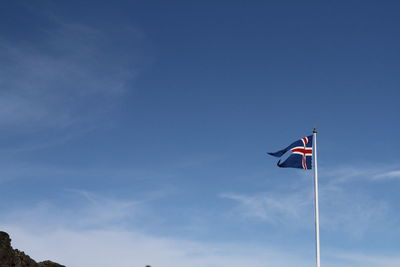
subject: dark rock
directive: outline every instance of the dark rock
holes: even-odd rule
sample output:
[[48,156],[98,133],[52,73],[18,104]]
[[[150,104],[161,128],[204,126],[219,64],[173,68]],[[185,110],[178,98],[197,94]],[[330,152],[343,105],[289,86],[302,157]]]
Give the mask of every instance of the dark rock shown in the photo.
[[0,267],[66,267],[64,266],[50,261],[46,261],[37,263],[27,255],[23,252],[16,249],[14,250],[11,246],[11,240],[8,234],[5,232],[0,231]]
[[57,263],[50,261],[46,260],[48,261],[39,262],[38,265],[38,267],[66,267],[63,265],[61,265]]

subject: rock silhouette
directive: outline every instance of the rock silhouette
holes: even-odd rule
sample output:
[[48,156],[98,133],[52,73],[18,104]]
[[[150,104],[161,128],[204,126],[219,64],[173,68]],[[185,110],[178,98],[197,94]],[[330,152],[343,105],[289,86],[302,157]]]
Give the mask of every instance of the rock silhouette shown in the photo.
[[50,261],[36,262],[23,252],[17,249],[13,249],[11,245],[11,240],[8,234],[5,232],[0,231],[0,267],[64,267],[66,266]]

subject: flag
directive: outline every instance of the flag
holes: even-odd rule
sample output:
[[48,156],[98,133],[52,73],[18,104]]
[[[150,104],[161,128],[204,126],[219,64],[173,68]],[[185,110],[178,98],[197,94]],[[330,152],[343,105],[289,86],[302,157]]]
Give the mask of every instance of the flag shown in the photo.
[[[312,141],[313,137],[311,134],[310,136],[304,137],[299,140],[294,142],[290,145],[284,149],[273,153],[267,153],[270,155],[276,157],[281,158],[277,164],[279,167],[286,168],[295,168],[308,169],[312,169]],[[288,152],[288,156],[282,163],[282,157]]]

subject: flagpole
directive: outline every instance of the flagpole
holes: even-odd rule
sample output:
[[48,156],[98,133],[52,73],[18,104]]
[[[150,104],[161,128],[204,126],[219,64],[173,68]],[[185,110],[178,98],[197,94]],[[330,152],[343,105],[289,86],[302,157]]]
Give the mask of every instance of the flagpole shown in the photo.
[[319,213],[318,192],[318,179],[317,158],[317,131],[314,127],[313,134],[313,158],[314,180],[314,186],[315,208],[315,227],[316,249],[316,267],[320,267],[320,242],[319,221]]

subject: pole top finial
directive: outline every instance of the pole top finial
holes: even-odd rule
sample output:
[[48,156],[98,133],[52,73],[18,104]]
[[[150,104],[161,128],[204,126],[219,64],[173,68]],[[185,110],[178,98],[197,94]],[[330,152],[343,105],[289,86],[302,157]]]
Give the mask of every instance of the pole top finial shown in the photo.
[[315,127],[313,130],[313,133],[317,133],[317,129]]

